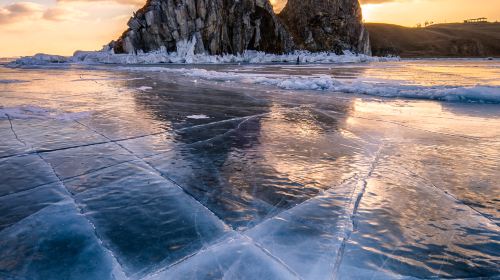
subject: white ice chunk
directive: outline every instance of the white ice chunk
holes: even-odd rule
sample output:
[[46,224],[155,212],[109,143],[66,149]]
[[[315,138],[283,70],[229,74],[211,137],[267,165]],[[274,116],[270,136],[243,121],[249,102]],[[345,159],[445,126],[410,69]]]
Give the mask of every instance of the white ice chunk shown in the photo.
[[145,91],[152,90],[153,88],[149,86],[143,86],[136,88],[141,91]]
[[192,119],[206,119],[211,118],[203,114],[197,114],[195,115],[190,115],[185,118]]

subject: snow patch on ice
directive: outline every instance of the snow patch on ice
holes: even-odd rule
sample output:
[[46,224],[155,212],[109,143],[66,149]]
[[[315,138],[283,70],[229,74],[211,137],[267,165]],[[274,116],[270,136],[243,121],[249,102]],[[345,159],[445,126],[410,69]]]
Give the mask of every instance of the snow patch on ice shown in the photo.
[[149,86],[143,86],[136,88],[141,91],[143,91],[152,90],[153,88]]
[[69,121],[76,120],[88,117],[91,115],[91,112],[62,112],[44,108],[36,106],[29,106],[7,107],[0,107],[0,119],[8,119],[6,118],[15,119],[54,119],[58,120]]
[[195,115],[190,115],[185,118],[192,119],[208,119],[209,117],[203,114],[199,114]]

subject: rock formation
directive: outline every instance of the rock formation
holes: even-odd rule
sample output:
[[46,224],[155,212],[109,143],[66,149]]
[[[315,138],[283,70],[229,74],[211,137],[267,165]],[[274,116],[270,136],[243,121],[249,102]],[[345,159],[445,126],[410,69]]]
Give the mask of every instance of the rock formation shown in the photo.
[[148,0],[145,6],[134,14],[128,23],[129,28],[114,45],[115,52],[133,53],[139,50],[147,52],[165,47],[167,51],[175,51],[178,43],[195,40],[195,53],[201,53],[206,52],[213,55],[228,53],[234,54],[243,52],[248,49],[275,53],[290,52],[293,48],[293,43],[289,34],[274,13],[268,0]]
[[368,34],[361,22],[361,12],[358,0],[289,0],[286,6],[279,16],[275,15],[269,0],[148,0],[144,7],[137,11],[128,23],[129,27],[117,41],[111,44],[116,53],[135,53],[139,51],[147,52],[163,49],[172,52],[188,42],[194,43],[194,53],[205,53],[213,55],[242,53],[246,50],[256,50],[271,53],[283,53],[298,49],[314,51],[340,51],[347,49],[362,53],[369,53],[369,45]]
[[368,32],[363,26],[361,9],[358,0],[289,0],[282,11],[278,15],[292,35],[297,48],[313,51],[319,51],[330,50],[338,53],[344,50],[350,50],[361,53],[370,54],[370,48]]

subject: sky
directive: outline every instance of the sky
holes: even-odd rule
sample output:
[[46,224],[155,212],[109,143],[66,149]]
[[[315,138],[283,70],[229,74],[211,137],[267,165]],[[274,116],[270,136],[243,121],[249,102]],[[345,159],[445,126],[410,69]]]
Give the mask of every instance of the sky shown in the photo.
[[[146,0],[0,0],[0,57],[6,57],[30,55],[37,53],[45,53],[65,55],[70,55],[76,50],[97,50],[112,40],[117,38],[126,28],[126,23],[134,11],[141,7]],[[361,0],[365,22],[382,22],[410,26],[427,21],[432,21],[437,23],[446,22],[459,22],[467,18],[486,17],[491,21],[500,20],[500,0]],[[276,7],[284,6],[286,0],[270,0]]]

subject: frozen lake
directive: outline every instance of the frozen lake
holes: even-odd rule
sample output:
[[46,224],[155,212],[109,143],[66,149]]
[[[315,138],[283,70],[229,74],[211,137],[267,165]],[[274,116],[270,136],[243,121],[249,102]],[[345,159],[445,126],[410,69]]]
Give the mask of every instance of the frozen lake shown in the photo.
[[0,279],[337,279],[500,278],[500,62],[475,60],[424,60],[357,64],[276,65],[197,65],[102,66],[78,65],[46,66],[26,69],[0,67]]

